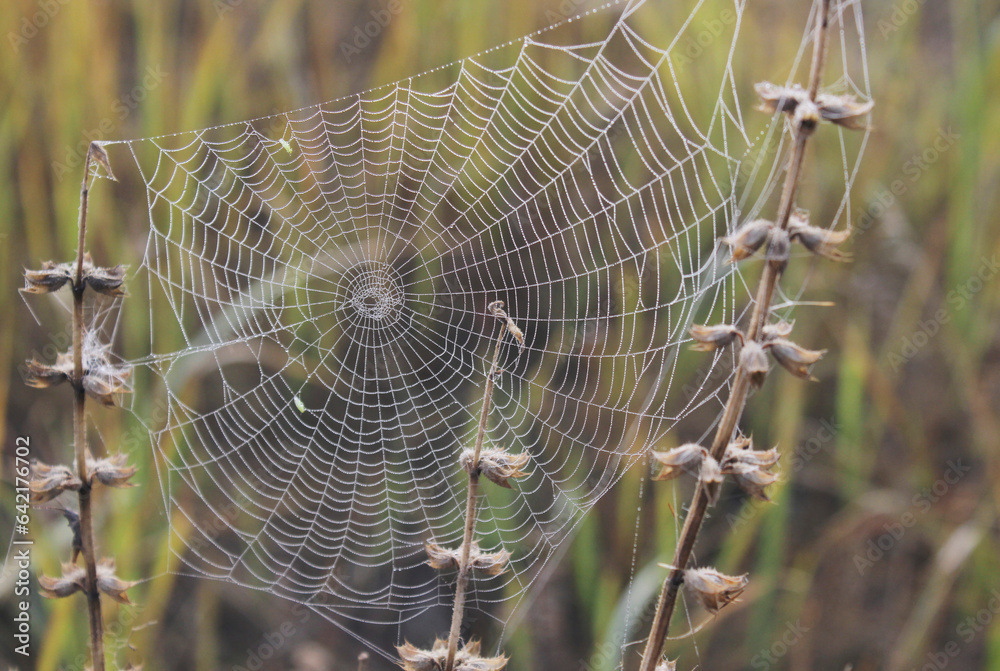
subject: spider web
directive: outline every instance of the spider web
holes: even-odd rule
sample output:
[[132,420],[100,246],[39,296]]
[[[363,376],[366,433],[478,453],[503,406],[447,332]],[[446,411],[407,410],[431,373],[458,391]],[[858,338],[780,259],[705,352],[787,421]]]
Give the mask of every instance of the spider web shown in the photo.
[[[484,309],[500,299],[527,339],[522,351],[508,343],[486,435],[488,444],[531,455],[530,474],[509,490],[484,486],[475,534],[481,546],[513,553],[507,573],[472,579],[469,607],[505,623],[580,519],[632,464],[694,408],[723,399],[727,378],[706,382],[680,403],[671,402],[679,349],[696,312],[735,321],[747,295],[737,270],[721,262],[714,243],[768,196],[781,148],[746,159],[758,142],[748,137],[737,92],[753,82],[734,82],[733,61],[745,3],[701,1],[668,8],[613,4],[454,64],[356,95],[271,117],[167,136],[105,144],[127,149],[146,188],[151,229],[126,308],[148,314],[149,347],[129,357],[139,377],[150,379],[159,412],[134,408],[151,435],[177,573],[217,579],[268,592],[307,606],[364,640],[388,626],[400,642],[419,615],[448,612],[454,580],[426,566],[425,542],[457,548],[462,537],[466,477],[457,464],[460,452],[474,442],[483,383],[499,327]],[[694,61],[682,52],[722,10],[734,17]],[[765,129],[767,138],[781,138],[780,120]],[[844,147],[846,205],[851,151]]]

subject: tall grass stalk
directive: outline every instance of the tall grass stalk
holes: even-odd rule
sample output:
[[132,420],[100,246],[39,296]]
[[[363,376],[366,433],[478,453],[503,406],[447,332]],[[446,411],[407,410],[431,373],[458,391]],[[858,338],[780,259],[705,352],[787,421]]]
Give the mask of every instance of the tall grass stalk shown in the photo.
[[87,443],[85,408],[86,392],[82,383],[84,376],[83,356],[84,350],[84,298],[86,286],[84,282],[84,262],[91,165],[96,145],[91,145],[86,156],[81,187],[76,260],[76,274],[72,289],[73,297],[73,355],[74,405],[73,421],[74,427],[74,452],[76,468],[81,485],[78,493],[82,554],[85,563],[87,579],[85,593],[87,601],[90,626],[90,643],[93,667],[97,671],[104,671],[103,620],[100,596],[97,586],[97,561],[94,543],[91,486],[88,472],[87,457],[89,450]]
[[[88,328],[85,316],[87,291],[114,297],[123,296],[124,267],[102,268],[95,266],[85,251],[90,186],[97,166],[114,180],[106,154],[99,144],[93,142],[87,151],[81,185],[76,256],[72,263],[45,262],[40,270],[26,270],[23,294],[48,294],[68,286],[72,292],[72,351],[59,354],[52,365],[31,359],[26,366],[26,384],[45,389],[68,381],[73,391],[74,462],[72,468],[65,465],[52,466],[32,460],[29,493],[33,505],[55,500],[65,492],[76,491],[79,512],[61,508],[74,534],[71,561],[63,564],[61,577],[39,576],[41,594],[49,598],[64,598],[81,591],[86,597],[90,631],[90,648],[93,670],[105,670],[104,629],[101,598],[103,594],[120,603],[131,604],[125,592],[135,584],[121,580],[114,574],[114,560],[106,558],[98,560],[94,538],[92,489],[99,483],[107,487],[127,487],[136,469],[126,464],[124,454],[97,459],[92,456],[87,442],[86,403],[88,394],[106,406],[114,406],[118,396],[125,392],[130,369],[112,363],[107,352],[108,346],[99,342],[96,330]],[[82,555],[83,568],[75,564]]]
[[[698,349],[714,349],[719,341],[733,342],[738,337],[743,347],[731,390],[711,443],[703,458],[711,463],[724,464],[734,443],[749,391],[760,382],[767,369],[747,365],[745,355],[751,347],[759,350],[761,359],[765,348],[776,345],[777,340],[766,328],[774,292],[788,258],[788,245],[796,238],[811,251],[831,258],[844,259],[831,247],[846,238],[846,234],[827,234],[797,222],[797,228],[792,227],[793,214],[802,217],[794,208],[807,142],[821,119],[858,129],[857,118],[869,112],[871,105],[858,105],[845,97],[821,96],[819,90],[824,66],[829,27],[830,0],[821,0],[816,18],[808,89],[758,88],[768,109],[789,114],[794,134],[776,220],[758,228],[759,236],[737,234],[731,242],[734,261],[747,256],[768,241],[768,259],[759,283],[750,322],[745,333],[733,327],[702,328],[704,339]],[[687,567],[707,511],[717,493],[721,477],[704,478],[704,465],[679,537],[669,574],[663,584],[640,666],[641,671],[654,671],[660,662],[680,589],[689,573]],[[803,377],[808,376],[807,368],[823,353],[804,350],[783,339],[784,345],[793,346],[794,361],[782,361],[774,348],[771,352],[785,367]],[[714,604],[720,608],[742,591],[745,581],[734,578],[729,592]],[[740,244],[750,245],[741,250]]]

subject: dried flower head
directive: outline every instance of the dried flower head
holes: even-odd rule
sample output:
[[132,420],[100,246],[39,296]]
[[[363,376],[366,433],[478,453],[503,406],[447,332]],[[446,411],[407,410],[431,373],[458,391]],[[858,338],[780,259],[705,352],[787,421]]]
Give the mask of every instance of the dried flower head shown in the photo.
[[737,485],[753,498],[762,501],[771,501],[765,491],[766,487],[777,481],[779,475],[766,470],[767,466],[757,465],[739,461],[734,461],[725,466],[725,472],[733,477]]
[[[40,270],[24,270],[25,286],[20,291],[24,293],[40,294],[57,291],[67,284],[75,285],[76,264],[72,262],[62,263],[45,261]],[[83,282],[99,293],[114,297],[125,295],[123,287],[126,266],[120,265],[110,268],[98,267],[94,265],[91,255],[87,252],[84,256],[82,268],[83,273],[82,278]]]
[[65,491],[77,491],[81,488],[82,483],[75,473],[68,467],[64,465],[51,466],[36,460],[31,462],[31,478],[28,485],[30,501],[34,504],[38,504],[53,500]]
[[794,322],[789,322],[782,320],[777,322],[765,325],[762,330],[765,342],[781,337],[786,337],[791,334],[794,326]]
[[127,454],[119,453],[111,456],[96,460],[88,453],[87,462],[88,476],[91,483],[96,481],[106,486],[120,488],[135,486],[127,481],[136,473],[136,468],[127,464]]
[[107,154],[99,142],[95,141],[90,144],[88,151],[88,158],[104,169],[108,178],[116,182],[117,180],[111,169],[109,160]]
[[826,350],[815,351],[806,349],[784,338],[775,338],[766,344],[776,361],[795,376],[806,379],[815,380],[810,373],[810,366],[815,363],[825,354]]
[[821,118],[851,130],[864,130],[870,127],[862,120],[870,113],[874,106],[874,101],[859,102],[853,95],[837,95],[822,93],[817,96],[817,103],[820,109]]
[[[510,553],[502,549],[496,552],[490,553],[481,550],[477,542],[473,541],[469,553],[469,568],[493,576],[503,573],[510,557]],[[455,570],[459,568],[461,563],[463,546],[453,549],[444,548],[433,542],[424,544],[428,559],[426,563],[436,570]]]
[[740,352],[739,364],[750,378],[750,382],[755,388],[759,388],[763,383],[769,368],[767,357],[762,345],[755,341],[747,341]]
[[524,336],[521,330],[507,314],[504,310],[504,301],[498,300],[490,303],[487,307],[488,312],[498,319],[504,320],[506,329],[515,339],[518,343],[520,349],[523,349],[525,342]]
[[84,376],[83,385],[84,390],[91,396],[107,407],[111,407],[116,405],[121,395],[129,392],[128,382],[131,375],[131,369],[126,366],[119,366],[109,364],[101,366],[89,368]]
[[669,480],[680,476],[684,470],[692,471],[695,466],[701,464],[702,460],[708,456],[708,451],[700,445],[693,443],[688,443],[672,449],[666,452],[651,451],[655,472],[652,477],[653,480]]
[[721,238],[721,242],[729,246],[731,249],[730,264],[752,256],[766,241],[773,227],[773,222],[761,219],[746,222],[730,236]]
[[813,132],[819,124],[821,116],[821,111],[817,104],[807,97],[798,104],[792,116],[792,122],[794,127],[808,134]]
[[738,338],[743,342],[744,336],[740,329],[732,325],[722,324],[713,326],[701,325],[693,325],[688,331],[695,341],[691,348],[696,351],[711,351],[729,346]]
[[722,467],[725,473],[729,464],[737,462],[762,467],[770,467],[776,465],[780,457],[776,447],[765,451],[757,451],[752,449],[752,439],[747,439],[732,442],[727,447],[723,458]]
[[[406,671],[443,671],[447,660],[448,646],[447,640],[437,638],[430,650],[419,649],[407,642],[397,648],[401,661],[400,666]],[[481,657],[481,647],[479,641],[470,641],[457,651],[454,662],[455,671],[502,671],[506,668],[507,658],[503,656],[488,658]]]
[[474,449],[465,449],[460,456],[460,464],[467,472],[480,474],[496,484],[506,488],[512,488],[508,479],[524,477],[529,474],[522,469],[529,462],[530,457],[527,453],[511,454],[503,450],[491,449],[482,449],[478,465],[473,465]]
[[664,659],[656,666],[654,671],[676,671],[676,660],[672,660]]
[[83,550],[82,537],[82,533],[79,514],[74,511],[64,508],[60,509],[70,528],[73,535],[71,548],[72,552],[71,562],[75,562]]
[[110,268],[95,267],[91,265],[88,269],[85,259],[84,270],[84,281],[90,288],[99,293],[113,297],[124,296],[125,292],[123,286],[126,267],[121,264]]
[[797,83],[790,87],[779,86],[766,81],[755,84],[755,91],[761,99],[761,103],[758,109],[765,112],[773,114],[778,112],[793,113],[801,101],[808,99],[808,92]]
[[846,261],[851,258],[850,254],[839,251],[837,247],[845,242],[851,234],[850,228],[840,231],[831,231],[826,229],[810,226],[807,211],[797,208],[795,212],[789,219],[789,233],[791,241],[797,241],[812,253],[823,256],[835,261]]
[[699,475],[699,480],[706,492],[710,504],[715,505],[719,497],[723,476],[720,465],[716,459],[710,455],[706,455],[701,464]]
[[107,595],[117,602],[126,605],[132,605],[126,593],[127,590],[134,586],[138,582],[121,580],[115,573],[115,562],[113,558],[102,558],[97,565],[97,587],[99,591]]
[[779,86],[768,82],[761,82],[754,86],[761,101],[760,110],[770,113],[783,112],[792,116],[797,128],[799,123],[811,123],[813,128],[820,119],[854,130],[861,130],[869,127],[861,119],[868,115],[874,106],[874,101],[860,102],[853,96],[822,93],[817,96],[814,103],[810,100],[808,91],[797,84],[790,87]]
[[40,588],[39,593],[46,598],[65,598],[79,591],[85,591],[86,583],[86,572],[85,568],[72,563],[62,564],[62,576],[58,578],[40,575],[38,579]]
[[701,602],[709,612],[715,613],[739,597],[745,589],[748,583],[748,578],[746,574],[739,576],[730,576],[722,573],[713,568],[700,568],[684,570],[684,581],[688,588]]
[[58,353],[55,363],[51,365],[43,364],[33,359],[25,361],[25,383],[29,386],[37,388],[45,388],[52,387],[67,381],[72,377],[73,369],[72,353]]
[[777,464],[779,457],[776,447],[765,451],[757,451],[753,449],[753,443],[751,438],[741,437],[728,444],[721,465],[722,473],[733,476],[737,485],[755,499],[766,501],[770,500],[766,493],[764,488],[776,481],[779,476],[768,471]]
[[770,237],[766,255],[766,259],[769,265],[779,274],[783,273],[787,266],[790,258],[790,251],[791,245],[789,233],[783,229],[774,229]]
[[50,261],[42,262],[41,270],[24,269],[25,286],[19,292],[27,294],[43,294],[57,291],[72,280],[72,266],[68,263],[57,263]]
[[[82,386],[87,393],[106,406],[114,405],[121,395],[130,391],[128,384],[132,371],[127,365],[117,365],[111,362],[107,345],[100,343],[96,332],[90,331],[85,334],[83,352],[83,369],[84,374]],[[37,362],[33,358],[25,363],[25,382],[30,386],[38,388],[47,388],[73,379],[74,366],[72,349],[58,355],[54,364],[48,365]]]

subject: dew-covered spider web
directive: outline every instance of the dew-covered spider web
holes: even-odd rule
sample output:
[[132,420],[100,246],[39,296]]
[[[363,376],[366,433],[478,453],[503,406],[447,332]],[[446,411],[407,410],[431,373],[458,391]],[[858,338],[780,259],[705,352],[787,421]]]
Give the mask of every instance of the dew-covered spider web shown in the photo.
[[[129,356],[139,381],[151,380],[153,401],[133,408],[150,433],[170,529],[174,572],[244,585],[304,604],[360,637],[388,627],[398,643],[426,613],[446,622],[455,580],[426,566],[425,542],[456,548],[461,543],[466,479],[457,456],[474,441],[483,387],[499,325],[485,310],[500,299],[527,339],[523,351],[506,342],[486,444],[530,454],[529,475],[508,489],[483,487],[476,536],[482,547],[512,552],[507,573],[473,579],[469,606],[485,618],[506,623],[582,517],[628,468],[695,407],[720,403],[729,378],[709,376],[678,401],[674,378],[688,327],[698,314],[737,320],[749,293],[737,269],[724,263],[716,241],[764,203],[779,178],[783,123],[758,114],[751,134],[752,80],[735,74],[746,2],[697,2],[612,4],[476,56],[363,93],[267,118],[167,136],[106,144],[118,172],[130,156],[147,190],[150,234],[125,307],[148,318],[148,348]],[[857,6],[849,3],[837,9],[844,74],[839,87],[867,95],[867,79],[846,75],[860,53]],[[843,146],[844,212],[857,149]]]

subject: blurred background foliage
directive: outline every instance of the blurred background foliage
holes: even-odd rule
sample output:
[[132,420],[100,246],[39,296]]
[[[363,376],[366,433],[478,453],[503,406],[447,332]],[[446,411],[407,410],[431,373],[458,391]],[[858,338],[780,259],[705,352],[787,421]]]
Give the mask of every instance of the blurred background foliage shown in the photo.
[[[782,446],[784,479],[774,492],[777,505],[757,505],[735,495],[722,500],[701,538],[699,557],[728,572],[750,571],[754,580],[738,606],[726,609],[690,641],[670,644],[683,669],[825,669],[1000,668],[1000,581],[997,512],[1000,501],[1000,200],[1000,1],[864,2],[875,125],[852,200],[854,263],[795,267],[788,285],[808,284],[803,298],[837,305],[797,307],[799,341],[830,350],[813,385],[779,375],[751,400],[745,423],[760,445]],[[81,162],[89,140],[152,136],[297,108],[400,79],[524,35],[588,7],[573,0],[496,0],[246,1],[7,0],[0,24],[0,397],[3,402],[3,501],[13,501],[11,459],[15,436],[30,436],[36,457],[57,461],[70,444],[69,393],[29,390],[20,381],[19,362],[60,339],[66,314],[37,307],[38,325],[18,295],[22,267],[73,255]],[[641,637],[621,630],[623,611],[655,593],[673,549],[675,501],[687,499],[671,485],[651,487],[636,468],[597,506],[506,633],[513,669],[613,669],[621,641]],[[138,609],[108,607],[109,630],[118,663],[143,662],[148,670],[251,668],[271,643],[282,642],[257,668],[352,669],[362,646],[305,609],[217,583],[163,577],[134,589]],[[121,576],[162,574],[165,526],[149,451],[136,450],[142,486],[101,499],[98,545],[117,556]],[[737,64],[742,78],[783,80],[802,33],[806,9],[784,1],[748,2]],[[81,599],[36,604],[32,662],[10,658],[10,635],[2,634],[0,660],[25,668],[82,668],[86,620]],[[138,262],[148,223],[144,197],[113,202],[106,181],[96,188],[89,246],[100,263]],[[35,569],[54,574],[70,538],[54,512],[35,514]],[[829,220],[837,207],[838,171],[810,161],[803,192],[816,221]],[[93,409],[93,436],[107,444],[127,444],[129,431],[121,413]],[[0,633],[11,627],[11,575],[6,575],[0,600]],[[701,435],[704,417],[679,429],[677,443]],[[691,355],[678,388],[705,372]],[[3,534],[10,528],[10,504],[0,508]],[[362,30],[385,19],[371,37]]]

